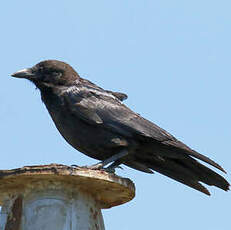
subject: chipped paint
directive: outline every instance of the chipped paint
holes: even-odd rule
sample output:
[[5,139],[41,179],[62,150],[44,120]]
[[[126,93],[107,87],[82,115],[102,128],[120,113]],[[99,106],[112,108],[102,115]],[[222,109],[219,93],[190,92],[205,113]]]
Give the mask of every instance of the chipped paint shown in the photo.
[[52,164],[53,165],[35,166],[27,166],[19,169],[11,170],[0,170],[0,204],[3,206],[0,217],[0,230],[46,230],[57,229],[64,230],[68,229],[73,230],[87,229],[92,230],[105,230],[101,209],[108,208],[125,203],[132,199],[135,194],[135,188],[132,182],[128,179],[119,177],[113,174],[98,170],[91,170],[84,168],[72,168],[68,166]]

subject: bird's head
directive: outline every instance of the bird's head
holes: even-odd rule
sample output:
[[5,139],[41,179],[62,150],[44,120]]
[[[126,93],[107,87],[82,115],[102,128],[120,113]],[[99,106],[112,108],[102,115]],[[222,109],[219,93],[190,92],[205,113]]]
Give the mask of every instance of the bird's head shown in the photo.
[[12,74],[13,77],[19,78],[23,78],[27,79],[31,81],[39,88],[41,88],[46,85],[55,86],[67,86],[71,84],[75,81],[80,78],[76,71],[69,65],[66,63],[60,61],[54,60],[47,60],[41,62],[30,68],[24,69],[19,71]]

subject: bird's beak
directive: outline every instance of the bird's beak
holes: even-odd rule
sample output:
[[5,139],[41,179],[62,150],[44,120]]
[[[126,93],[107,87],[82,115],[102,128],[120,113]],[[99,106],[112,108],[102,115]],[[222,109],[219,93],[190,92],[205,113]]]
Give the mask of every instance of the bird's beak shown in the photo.
[[32,71],[31,68],[26,68],[28,69],[24,69],[16,72],[11,75],[12,77],[21,78],[31,79],[35,77],[35,75]]

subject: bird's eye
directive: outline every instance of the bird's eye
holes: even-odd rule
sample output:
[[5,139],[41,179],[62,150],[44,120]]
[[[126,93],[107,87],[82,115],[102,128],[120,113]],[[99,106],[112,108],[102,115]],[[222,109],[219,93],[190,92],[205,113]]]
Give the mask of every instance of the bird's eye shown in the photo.
[[60,72],[54,71],[53,73],[52,71],[52,76],[53,76],[57,79],[58,78],[59,79],[62,75],[62,73]]

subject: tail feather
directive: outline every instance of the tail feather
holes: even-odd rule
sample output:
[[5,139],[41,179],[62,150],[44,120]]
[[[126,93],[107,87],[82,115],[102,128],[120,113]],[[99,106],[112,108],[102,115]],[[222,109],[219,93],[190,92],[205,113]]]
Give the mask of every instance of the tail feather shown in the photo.
[[193,150],[183,143],[179,141],[165,141],[164,144],[168,146],[175,147],[178,152],[183,150],[184,155],[186,153],[191,156],[203,161],[220,170],[226,173],[226,171],[218,164],[214,161],[207,157],[199,153],[194,150]]
[[199,163],[199,162],[192,158],[188,157],[188,159],[186,160],[176,160],[177,162],[186,168],[187,168],[193,171],[197,176],[199,181],[200,181],[209,185],[218,187],[226,191],[229,189],[229,183],[221,176],[217,173],[205,166]]
[[[208,195],[210,195],[209,191],[202,185],[198,182],[202,182],[208,185],[215,186],[222,189],[226,191],[229,190],[229,183],[221,176],[217,173],[207,167],[203,165],[192,157],[186,155],[184,159],[181,158],[179,159],[163,157],[163,156],[159,157],[155,155],[151,159],[149,154],[146,159],[142,153],[142,159],[140,155],[136,160],[139,164],[134,164],[130,163],[126,164],[130,167],[137,169],[141,171],[148,171],[147,168],[151,169],[167,176],[175,180],[195,189]],[[140,169],[137,165],[143,165]]]
[[210,195],[209,191],[202,185],[200,184],[196,178],[196,176],[189,170],[184,168],[179,165],[175,164],[175,163],[168,160],[164,162],[165,163],[160,164],[156,162],[151,162],[149,165],[149,167],[156,171],[169,177],[188,186],[208,195]]
[[132,160],[134,161],[129,161],[125,163],[124,164],[130,167],[143,172],[153,174],[154,172],[150,169],[147,167],[148,166],[137,161]]

